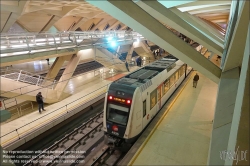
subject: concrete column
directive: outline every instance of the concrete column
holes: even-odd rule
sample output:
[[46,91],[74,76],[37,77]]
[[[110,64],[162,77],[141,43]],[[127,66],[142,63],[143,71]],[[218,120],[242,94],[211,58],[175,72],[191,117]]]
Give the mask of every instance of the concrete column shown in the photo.
[[[232,17],[230,19],[227,29],[225,37],[224,49],[225,47],[221,61],[221,68],[223,68],[225,61],[225,60],[227,56],[228,49],[231,42],[231,38],[232,38],[238,16],[239,7],[239,3],[240,2],[236,1],[235,8],[234,7],[230,13],[231,15],[232,13]],[[233,2],[232,4],[234,4]]]
[[[8,31],[13,24],[24,14],[24,12],[30,1],[26,0],[22,0],[24,1],[18,1],[18,4],[16,5],[7,5],[1,4],[1,11],[5,11],[10,12],[9,18],[8,16],[5,20],[1,15],[1,33],[5,32],[9,32]],[[7,2],[6,0],[7,4],[9,1]]]
[[249,49],[250,50],[249,46],[250,44],[249,40],[250,32],[250,27],[249,29],[247,39],[247,41],[245,47],[244,55],[241,67],[240,79],[239,84],[238,90],[236,98],[234,110],[232,122],[232,126],[230,132],[229,141],[227,149],[227,152],[237,152],[236,159],[237,160],[231,160],[227,157],[226,160],[225,165],[250,165],[249,160],[249,137],[250,139],[249,130],[249,100],[250,102],[249,95],[249,79],[250,53]]
[[236,102],[235,107],[231,130],[229,140],[228,147],[227,151],[232,151],[237,152],[237,160],[232,161],[227,158],[225,165],[229,165],[229,164],[233,163],[233,165],[244,165],[248,166],[250,165],[249,158],[249,152],[250,154],[249,147],[250,146],[249,141],[250,136],[249,129],[249,124],[250,120],[249,115],[249,109],[250,111],[249,104],[250,99],[249,90],[250,92],[249,85],[250,85],[249,78],[250,73],[249,70],[249,60],[248,63],[248,68],[246,73],[244,70],[244,75],[241,76],[239,86]]
[[236,98],[239,80],[239,74],[240,70],[239,68],[235,68],[233,69],[222,73],[221,78],[219,83],[219,87],[217,97],[215,112],[213,123],[212,134],[210,144],[209,154],[208,165],[224,165],[225,160],[224,160],[220,158],[220,154],[227,149],[229,138],[230,131],[232,124],[232,115],[234,111],[234,109]]
[[[225,71],[233,68],[240,65],[241,64],[244,52],[245,45],[247,40],[247,35],[249,24],[249,1],[241,1],[242,4],[244,4],[240,6],[243,7],[239,9],[239,13],[238,20],[237,19],[236,25],[231,25],[234,26],[235,26],[234,31],[232,31],[232,37],[229,37],[230,43],[228,50],[226,46],[227,53],[224,66],[222,71]],[[234,13],[237,15],[238,13]]]
[[49,70],[49,71],[46,76],[45,79],[45,83],[44,81],[43,86],[47,86],[53,83],[54,80],[60,70],[66,59],[70,58],[73,56],[71,55],[67,56],[57,57],[56,59]]
[[[250,57],[249,49],[250,25],[248,27],[248,32],[244,40],[233,41],[238,37],[234,36],[231,44],[231,48],[234,48],[234,54],[229,49],[227,59],[225,62],[225,66],[229,66],[233,64],[236,67],[232,68],[233,67],[229,68],[223,72],[220,81],[215,112],[213,128],[210,146],[209,156],[207,165],[249,165],[249,55]],[[246,6],[241,5],[240,9],[243,13],[239,12],[239,16],[236,24],[234,33],[239,33],[246,25],[240,22],[247,17],[243,14]],[[238,43],[243,43],[243,46],[241,46],[237,49]],[[241,1],[246,5],[249,1]],[[249,24],[249,19],[246,19],[247,23]]]
[[10,28],[18,19],[21,15],[18,13],[11,12],[8,18],[5,23],[6,24],[2,24],[4,25],[0,27],[2,27],[1,32],[1,33],[8,32]]
[[73,74],[80,60],[80,55],[78,54],[73,54],[64,71],[63,74],[60,79],[58,83],[55,88],[56,91],[57,89],[57,95],[59,101],[62,95],[64,90]]

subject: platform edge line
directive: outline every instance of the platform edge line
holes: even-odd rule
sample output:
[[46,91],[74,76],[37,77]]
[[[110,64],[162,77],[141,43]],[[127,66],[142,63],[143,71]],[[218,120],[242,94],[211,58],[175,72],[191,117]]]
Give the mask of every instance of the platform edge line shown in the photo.
[[[147,143],[150,139],[154,133],[155,131],[161,123],[162,121],[165,117],[176,101],[186,86],[189,81],[190,81],[191,77],[192,76],[190,76],[187,81],[182,88],[178,93],[174,99],[170,104],[168,108],[160,119],[155,126],[152,131],[151,131],[149,135],[143,143],[139,148],[139,149],[134,156],[130,161],[128,164],[130,166],[132,166],[139,155],[146,145]],[[193,73],[192,74],[193,76]]]

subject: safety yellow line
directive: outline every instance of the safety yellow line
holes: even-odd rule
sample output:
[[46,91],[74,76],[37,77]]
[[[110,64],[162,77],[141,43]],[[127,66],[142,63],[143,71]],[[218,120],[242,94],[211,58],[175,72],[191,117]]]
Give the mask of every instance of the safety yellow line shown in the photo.
[[[21,135],[24,133],[26,133],[32,129],[36,128],[38,126],[46,122],[59,115],[64,113],[64,111],[61,112],[55,115],[48,119],[47,119],[44,121],[32,127],[27,130],[24,131],[20,133],[19,132],[19,136],[18,135],[11,138],[2,143],[1,142],[1,146],[3,146],[12,140],[19,137]],[[87,99],[86,99],[80,103],[77,104],[67,109],[69,109],[69,110],[73,108],[86,102],[87,101],[92,99],[96,97],[96,96],[101,94],[102,93],[108,91],[106,90],[102,90],[102,91],[94,95]]]
[[[128,164],[129,166],[133,165],[133,164],[137,158],[148,142],[154,133],[155,131],[161,123],[163,119],[164,119],[168,112],[174,104],[186,86],[189,81],[190,81],[191,75],[188,80],[182,88],[174,99],[170,104],[168,108],[160,119],[157,123],[155,127],[151,131],[149,135],[140,147],[139,149],[133,157]],[[193,73],[192,74],[193,76]]]

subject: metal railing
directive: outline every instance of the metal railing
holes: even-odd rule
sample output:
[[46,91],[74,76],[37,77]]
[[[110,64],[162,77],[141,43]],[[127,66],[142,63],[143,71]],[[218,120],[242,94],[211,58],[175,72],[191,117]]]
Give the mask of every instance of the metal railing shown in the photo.
[[0,72],[5,74],[2,75],[1,73],[1,78],[2,77],[14,80],[20,82],[28,83],[34,85],[38,86],[42,86],[44,81],[47,81],[45,82],[51,86],[46,87],[52,89],[55,87],[56,81],[57,80],[46,80],[46,78],[39,75],[34,74],[23,70],[9,69],[8,68],[4,71],[2,71]]
[[[16,113],[12,113],[12,116],[17,114],[19,118],[20,117],[22,116],[24,111],[30,109],[30,107],[33,111],[34,107],[32,101],[31,102],[25,103],[22,104],[18,106],[18,105],[13,106],[7,110],[11,112],[13,112],[10,110],[16,110]],[[31,105],[29,106],[27,108],[27,105]],[[9,120],[5,121],[8,122],[9,122]],[[26,106],[26,108],[23,107]]]
[[125,31],[86,31],[82,32],[72,31],[52,33],[31,33],[15,34],[1,33],[1,56],[8,56],[8,53],[12,53],[11,56],[20,54],[24,53],[30,53],[46,51],[51,50],[57,50],[65,48],[72,48],[82,46],[93,46],[103,44],[112,44],[114,42],[128,41],[140,39],[144,40],[143,36],[136,32],[130,31],[131,32]]
[[[80,106],[89,102],[99,96],[105,94],[107,90],[110,83],[107,84],[95,90],[90,93],[80,97],[80,98],[77,99],[68,103],[67,103],[61,107],[57,108],[56,110],[52,111],[47,114],[32,121],[5,134],[0,136],[1,141],[4,137],[5,137],[11,134],[16,133],[16,135],[2,143],[0,144],[3,146],[12,142],[14,142],[26,136],[28,131],[33,132],[36,130],[45,125],[50,125],[48,124],[52,123],[57,120],[61,117],[64,116],[75,109],[78,106]],[[44,120],[39,124],[32,127],[24,131],[20,132],[18,131],[29,125],[36,122],[45,117],[50,117],[45,120]],[[52,117],[51,118],[50,115],[56,112],[57,114]],[[79,101],[84,98],[85,97],[87,98],[83,101]],[[51,122],[47,122],[53,118],[54,118]],[[92,95],[95,93],[96,93],[94,96]]]
[[[40,90],[44,88],[50,87],[53,85],[42,86],[37,88],[37,89],[30,91],[25,91],[25,93],[21,93],[24,91],[22,89],[26,88],[33,85],[29,85],[18,88],[10,90],[10,91],[0,93],[3,95],[5,93],[14,92],[18,92],[21,94],[16,96],[15,96],[11,98],[7,98],[3,100],[3,107],[6,109],[11,106],[19,104],[16,99],[16,97],[27,94],[32,93],[34,91]],[[59,82],[60,81],[55,82],[58,83],[69,80],[76,77],[86,75],[92,72],[94,73],[94,77],[98,77],[102,79],[104,79],[110,76],[113,76],[117,71],[113,69],[112,70],[104,67],[102,67],[91,71],[76,75],[76,76],[70,78]],[[47,91],[42,95],[46,98],[47,98],[47,94],[49,92]],[[67,73],[64,75],[70,74],[72,73]],[[54,84],[53,87],[55,86]]]

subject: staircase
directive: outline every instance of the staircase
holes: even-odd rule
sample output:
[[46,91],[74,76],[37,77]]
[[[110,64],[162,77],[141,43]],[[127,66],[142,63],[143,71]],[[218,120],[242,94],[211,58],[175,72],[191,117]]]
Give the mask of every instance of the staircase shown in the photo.
[[108,51],[107,49],[103,48],[100,48],[96,49],[96,58],[95,60],[100,63],[104,66],[110,68],[112,68],[117,71],[126,72],[127,70],[124,62],[119,59],[119,56],[117,56]]

